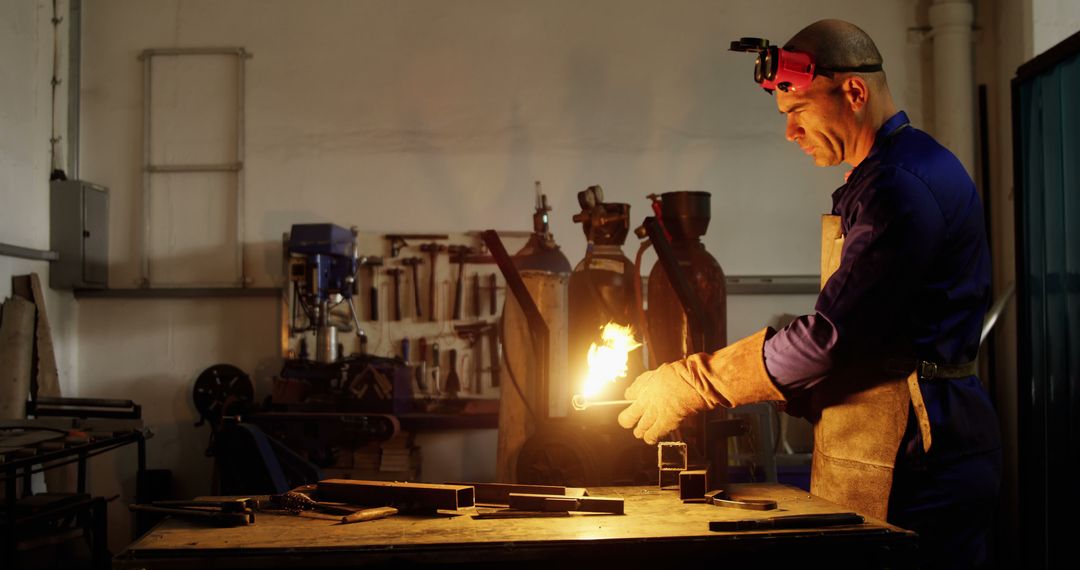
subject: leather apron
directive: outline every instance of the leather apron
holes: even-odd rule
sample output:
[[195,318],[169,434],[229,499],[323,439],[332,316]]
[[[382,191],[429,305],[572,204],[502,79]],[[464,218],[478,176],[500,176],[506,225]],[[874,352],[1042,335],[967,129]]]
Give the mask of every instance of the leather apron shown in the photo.
[[[909,409],[915,409],[923,441],[923,448],[928,451],[931,443],[929,422],[918,381],[917,371],[908,375],[882,378],[836,379],[822,383],[814,392],[812,404],[818,415],[814,427],[814,446],[811,479],[811,493],[871,517],[886,520],[896,458],[908,419]],[[823,215],[822,222],[821,288],[839,267],[844,240],[839,216]]]

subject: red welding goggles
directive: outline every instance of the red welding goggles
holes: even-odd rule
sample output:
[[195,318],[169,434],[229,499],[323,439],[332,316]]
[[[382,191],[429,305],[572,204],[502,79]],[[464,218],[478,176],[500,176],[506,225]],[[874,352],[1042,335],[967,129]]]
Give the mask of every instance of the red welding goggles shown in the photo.
[[829,67],[817,66],[810,54],[782,49],[775,45],[770,45],[769,40],[761,38],[745,37],[731,42],[729,51],[750,52],[757,53],[754,71],[754,80],[771,94],[775,88],[785,92],[792,92],[807,89],[816,75],[831,77],[833,72],[873,72],[882,70],[881,64],[873,64],[854,67]]

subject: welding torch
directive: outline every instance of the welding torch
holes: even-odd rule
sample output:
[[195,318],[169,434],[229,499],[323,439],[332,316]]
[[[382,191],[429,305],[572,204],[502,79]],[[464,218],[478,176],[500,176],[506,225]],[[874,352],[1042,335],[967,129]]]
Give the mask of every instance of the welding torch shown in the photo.
[[571,402],[574,409],[580,411],[591,407],[604,406],[627,406],[633,403],[636,400],[629,400],[625,399],[621,400],[605,400],[591,401],[584,396],[576,393],[572,398]]

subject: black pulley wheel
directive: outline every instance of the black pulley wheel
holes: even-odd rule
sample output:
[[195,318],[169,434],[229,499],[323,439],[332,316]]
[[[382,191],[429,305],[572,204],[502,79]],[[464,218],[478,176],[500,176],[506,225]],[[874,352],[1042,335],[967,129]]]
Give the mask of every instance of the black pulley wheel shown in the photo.
[[240,413],[252,403],[254,396],[253,386],[249,376],[237,367],[227,364],[217,364],[206,369],[197,377],[193,391],[193,402],[201,417],[195,426],[200,426],[208,420],[215,427],[224,415],[235,415]]

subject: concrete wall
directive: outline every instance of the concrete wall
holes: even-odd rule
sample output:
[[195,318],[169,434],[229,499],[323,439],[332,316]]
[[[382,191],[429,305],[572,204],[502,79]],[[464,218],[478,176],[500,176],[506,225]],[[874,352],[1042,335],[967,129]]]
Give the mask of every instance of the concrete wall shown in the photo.
[[[52,99],[50,81],[53,69],[54,32],[52,2],[45,0],[0,2],[0,242],[40,250],[49,250],[49,211],[50,139]],[[61,391],[68,395],[74,394],[77,385],[75,360],[76,346],[74,341],[76,306],[68,293],[46,291],[46,307],[52,328],[59,368]],[[0,301],[11,294],[11,277],[36,272],[48,283],[49,263],[0,256]],[[62,86],[57,92],[55,134],[66,139],[66,89]],[[59,77],[66,78],[67,27],[62,23],[59,29]],[[58,11],[62,17],[66,15],[66,2],[59,2]]]
[[[706,243],[729,274],[816,274],[819,213],[825,212],[846,168],[818,169],[782,138],[784,122],[773,104],[750,80],[752,57],[725,51],[731,38],[760,34],[780,42],[814,19],[839,16],[861,24],[879,43],[898,102],[919,126],[924,121],[922,46],[909,41],[908,27],[916,25],[917,0],[792,2],[599,0],[588,2],[466,1],[96,0],[83,7],[82,177],[111,187],[111,287],[132,287],[140,280],[143,64],[136,58],[143,48],[241,46],[255,55],[247,62],[244,272],[255,285],[277,285],[280,235],[294,222],[328,221],[373,232],[529,228],[534,180],[540,179],[553,204],[553,232],[573,261],[584,253],[580,230],[570,222],[578,189],[600,182],[610,199],[632,202],[634,218],[646,215],[645,194],[685,188],[713,192],[713,220]],[[196,428],[189,392],[197,372],[220,361],[238,364],[265,386],[276,367],[276,304],[269,300],[80,300],[80,395],[132,397],[141,403],[157,435],[149,444],[149,464],[174,470],[184,496],[209,491],[211,463],[201,455],[208,432]],[[194,180],[154,179],[151,277],[230,277],[232,202],[207,189],[227,188],[228,179],[205,177]],[[217,62],[212,69],[173,63],[155,100],[162,122],[154,132],[172,136],[154,158],[173,161],[228,158],[231,114],[228,63]],[[425,473],[429,479],[484,478],[494,474],[491,433],[425,435]],[[813,295],[778,298],[731,298],[731,337],[751,332],[778,314],[811,311]],[[107,466],[118,478],[96,477],[100,492],[131,499],[130,459],[120,454]],[[184,99],[187,87],[197,89],[205,99]]]

